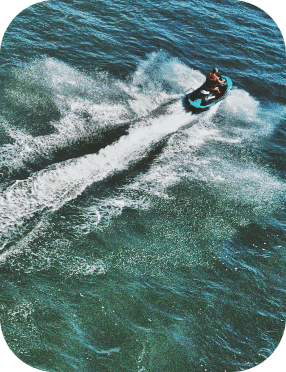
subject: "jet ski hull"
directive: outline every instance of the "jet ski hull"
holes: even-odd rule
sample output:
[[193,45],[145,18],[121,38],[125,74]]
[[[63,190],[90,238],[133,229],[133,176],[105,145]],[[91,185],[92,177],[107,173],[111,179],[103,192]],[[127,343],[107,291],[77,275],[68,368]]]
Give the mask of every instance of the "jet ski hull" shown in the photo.
[[220,76],[226,81],[219,85],[220,90],[221,94],[215,94],[210,91],[205,87],[205,82],[202,86],[186,95],[183,102],[184,106],[187,111],[196,112],[204,111],[208,109],[216,104],[220,101],[224,99],[232,86],[232,82],[230,78],[226,76]]

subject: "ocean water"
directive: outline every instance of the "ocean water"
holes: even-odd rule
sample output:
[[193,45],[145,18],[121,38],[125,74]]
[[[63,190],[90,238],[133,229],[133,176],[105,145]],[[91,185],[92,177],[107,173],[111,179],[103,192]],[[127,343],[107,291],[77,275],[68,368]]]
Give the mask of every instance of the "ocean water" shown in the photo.
[[[286,280],[285,227],[286,113],[285,44],[278,27],[265,12],[247,3],[234,1],[139,1],[50,0],[30,7],[17,16],[6,31],[1,47],[0,96],[0,215],[1,328],[11,349],[24,362],[41,370],[63,372],[232,372],[245,370],[262,362],[274,351],[281,339],[285,326]],[[182,102],[186,91],[197,88],[214,65],[233,80],[234,87],[223,101],[210,110],[197,115],[185,112]]]

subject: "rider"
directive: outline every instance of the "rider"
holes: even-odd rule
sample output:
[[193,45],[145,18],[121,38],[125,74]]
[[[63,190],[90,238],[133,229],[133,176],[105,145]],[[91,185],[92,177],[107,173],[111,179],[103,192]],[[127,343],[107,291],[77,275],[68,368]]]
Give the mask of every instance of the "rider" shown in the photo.
[[213,68],[212,72],[208,73],[206,77],[205,87],[211,91],[215,93],[220,94],[221,93],[219,87],[216,85],[224,82],[224,80],[221,80],[218,75],[218,70],[217,68]]

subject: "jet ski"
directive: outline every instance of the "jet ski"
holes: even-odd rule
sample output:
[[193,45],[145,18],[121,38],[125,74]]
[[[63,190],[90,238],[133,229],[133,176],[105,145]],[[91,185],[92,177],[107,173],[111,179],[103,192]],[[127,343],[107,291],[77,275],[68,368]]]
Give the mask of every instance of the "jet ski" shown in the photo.
[[220,79],[224,79],[224,82],[218,85],[220,90],[220,94],[211,91],[205,87],[205,83],[197,89],[193,91],[188,93],[184,98],[183,103],[186,110],[194,113],[203,111],[213,106],[220,101],[225,98],[228,92],[232,86],[232,82],[229,77],[220,75]]

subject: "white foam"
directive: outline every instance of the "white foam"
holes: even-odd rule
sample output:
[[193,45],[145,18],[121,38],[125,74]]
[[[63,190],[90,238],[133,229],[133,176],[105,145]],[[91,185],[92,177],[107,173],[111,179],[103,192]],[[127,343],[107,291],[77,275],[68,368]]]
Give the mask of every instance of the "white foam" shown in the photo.
[[[40,158],[52,159],[57,150],[76,146],[78,140],[96,138],[98,128],[109,130],[110,125],[117,125],[148,114],[162,104],[181,96],[183,89],[200,75],[181,63],[176,59],[167,57],[164,53],[154,53],[141,62],[133,75],[131,82],[125,82],[115,79],[106,73],[95,71],[92,76],[77,70],[58,60],[51,58],[41,58],[19,69],[14,69],[14,82],[12,87],[6,87],[11,106],[16,108],[23,107],[32,112],[39,104],[43,106],[42,99],[48,100],[46,106],[50,106],[52,102],[60,113],[61,119],[50,123],[56,131],[48,135],[34,137],[23,130],[14,127],[3,119],[1,121],[10,137],[14,139],[14,143],[2,147],[0,151],[1,160],[0,167],[5,168],[8,175],[16,170],[26,169],[26,163],[37,163]],[[161,63],[160,70],[155,69],[159,62]],[[35,94],[35,86],[40,94]]]
[[4,192],[0,199],[1,212],[0,221],[1,231],[15,224],[21,223],[22,219],[26,218],[47,208],[55,210],[62,206],[68,201],[75,198],[83,192],[85,188],[93,183],[104,179],[115,172],[121,171],[140,159],[145,156],[152,147],[166,135],[174,132],[183,125],[187,124],[190,120],[190,116],[182,111],[181,113],[165,116],[153,119],[146,127],[132,128],[128,135],[121,137],[119,141],[105,148],[100,150],[98,154],[89,155],[57,164],[35,174],[31,177],[25,180],[16,182]]
[[224,105],[224,111],[227,111],[231,116],[235,116],[240,119],[244,119],[248,121],[255,121],[258,114],[259,108],[259,102],[252,97],[251,97],[249,93],[241,89],[234,89],[230,91]]
[[139,116],[146,115],[157,107],[170,100],[176,98],[181,97],[185,90],[200,85],[204,79],[203,75],[198,71],[192,69],[184,64],[176,58],[170,57],[163,51],[160,51],[149,54],[146,59],[140,62],[133,76],[131,84],[125,86],[125,91],[133,98],[129,100],[129,104],[132,110]]
[[[158,196],[167,197],[166,189],[186,176],[209,181],[223,182],[232,175],[224,170],[227,166],[221,164],[219,152],[212,159],[204,155],[198,156],[196,151],[210,141],[240,144],[243,140],[251,138],[250,132],[269,133],[267,128],[264,132],[260,129],[266,127],[261,121],[261,109],[259,103],[246,92],[235,88],[224,101],[197,117],[184,112],[180,99],[172,104],[168,104],[169,98],[181,96],[183,89],[198,86],[204,79],[202,74],[189,68],[176,59],[167,57],[163,52],[151,54],[148,58],[140,63],[133,76],[131,83],[116,81],[106,74],[100,75],[95,79],[53,59],[45,59],[37,61],[28,68],[28,73],[50,88],[54,93],[54,99],[64,116],[54,125],[56,132],[46,136],[33,137],[24,133],[10,129],[16,139],[16,144],[5,146],[1,153],[6,157],[1,164],[21,167],[27,159],[31,160],[39,154],[43,156],[50,156],[56,148],[61,148],[90,135],[96,136],[98,127],[107,128],[109,124],[116,125],[128,118],[148,114],[145,118],[139,119],[132,124],[128,135],[121,137],[118,141],[94,154],[56,164],[33,175],[25,180],[16,182],[3,193],[0,200],[1,209],[0,224],[1,228],[10,230],[30,216],[47,209],[55,210],[79,195],[90,185],[127,168],[144,157],[162,138],[179,130],[169,141],[167,146],[148,172],[140,176],[127,188],[135,190],[140,189]],[[112,101],[98,100],[97,94],[101,88],[105,93],[112,92],[125,97],[122,102]],[[95,227],[103,216],[100,212],[86,211],[92,218]],[[114,206],[112,214],[123,208],[113,199]],[[152,110],[161,106],[160,113]],[[88,114],[89,120],[84,119],[84,113]],[[141,112],[136,106],[141,103]],[[97,123],[95,128],[90,122]]]
[[75,276],[82,275],[86,276],[91,275],[102,275],[106,273],[107,269],[106,265],[103,260],[99,259],[96,259],[88,260],[84,258],[80,257],[72,257],[69,261],[64,267],[64,274],[68,275],[69,276]]

